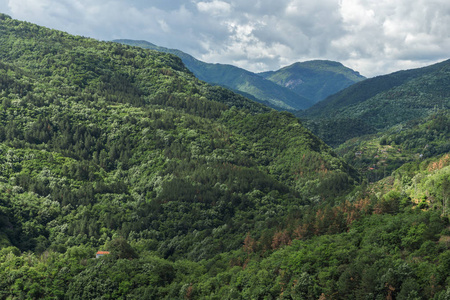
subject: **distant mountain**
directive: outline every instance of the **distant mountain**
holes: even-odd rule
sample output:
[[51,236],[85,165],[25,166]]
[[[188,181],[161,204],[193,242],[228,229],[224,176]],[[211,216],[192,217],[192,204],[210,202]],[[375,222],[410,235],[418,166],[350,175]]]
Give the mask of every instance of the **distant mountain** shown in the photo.
[[314,61],[299,62],[283,68],[277,71],[271,71],[258,74],[273,82],[290,89],[299,95],[303,96],[310,99],[316,103],[331,95],[336,93],[349,86],[366,78],[355,71],[346,67],[339,62],[324,60],[312,60]]
[[186,67],[199,79],[209,83],[226,87],[246,96],[251,95],[253,99],[279,110],[293,110],[306,109],[315,103],[308,98],[297,94],[289,89],[281,86],[256,74],[232,65],[205,63],[179,50],[161,47],[145,41],[139,41],[122,39],[113,41],[118,43],[150,49],[162,52],[174,54],[181,58]]
[[327,98],[305,111],[299,112],[296,115],[305,120],[305,124],[329,144],[335,146],[340,144],[351,138],[367,134],[375,133],[410,120],[423,118],[440,110],[450,109],[450,59],[443,62],[426,67],[398,72],[365,80],[355,84]]

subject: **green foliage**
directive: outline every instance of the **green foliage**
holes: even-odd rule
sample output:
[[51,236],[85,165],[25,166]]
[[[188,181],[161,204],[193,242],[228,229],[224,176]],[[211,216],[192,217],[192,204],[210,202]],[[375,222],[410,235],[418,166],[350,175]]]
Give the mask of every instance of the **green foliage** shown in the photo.
[[435,157],[449,152],[450,148],[450,116],[448,111],[443,111],[420,120],[411,121],[405,124],[399,125],[374,135],[370,135],[352,139],[341,145],[335,151],[361,173],[366,175],[370,181],[376,181],[391,175],[394,171],[404,164],[410,162],[421,162],[429,158]]
[[111,256],[118,259],[133,259],[138,258],[138,256],[136,252],[123,237],[119,237],[121,238],[115,238],[107,243],[106,248],[111,252]]

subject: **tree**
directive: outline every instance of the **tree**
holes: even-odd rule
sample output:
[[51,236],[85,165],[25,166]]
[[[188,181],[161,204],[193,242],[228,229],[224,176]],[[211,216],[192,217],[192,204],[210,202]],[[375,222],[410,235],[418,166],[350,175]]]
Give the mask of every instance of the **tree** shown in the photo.
[[127,240],[122,237],[119,237],[114,239],[108,243],[107,244],[108,251],[110,251],[112,256],[113,257],[117,259],[131,259],[138,258],[138,254],[135,251],[127,241]]
[[442,184],[442,192],[443,210],[443,215],[445,215],[446,214],[447,206],[448,195],[450,190],[450,182],[448,178],[449,177],[444,177]]

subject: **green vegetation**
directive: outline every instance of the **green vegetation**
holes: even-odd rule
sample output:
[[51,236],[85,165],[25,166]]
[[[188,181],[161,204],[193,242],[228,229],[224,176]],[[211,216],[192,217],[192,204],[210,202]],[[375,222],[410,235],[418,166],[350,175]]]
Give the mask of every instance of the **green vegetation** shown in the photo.
[[315,103],[319,102],[327,97],[340,91],[357,82],[366,79],[358,73],[350,69],[345,67],[340,63],[331,61],[313,60],[314,61],[301,62],[293,64],[276,71],[265,72],[258,74],[265,78],[284,87],[288,88],[298,94],[310,99]]
[[[423,123],[412,124],[403,131],[376,137],[380,147],[400,145],[412,153],[426,143],[430,152],[423,151],[424,159],[413,159],[382,180],[372,185],[347,163],[289,113],[275,111],[220,87],[213,87],[195,78],[175,55],[74,36],[12,19],[0,14],[0,298],[5,299],[274,299],[383,299],[447,299],[449,294],[450,262],[449,202],[450,160],[445,144],[448,140],[448,114],[439,114]],[[422,140],[416,144],[407,144],[416,133]],[[112,253],[95,259],[98,250]]]
[[448,111],[442,111],[438,113],[422,120],[415,120],[395,126],[388,130],[379,133],[375,135],[368,135],[351,139],[337,148],[336,151],[348,163],[357,169],[361,174],[365,174],[370,181],[376,181],[390,175],[395,170],[407,162],[418,161],[450,152],[450,115]]

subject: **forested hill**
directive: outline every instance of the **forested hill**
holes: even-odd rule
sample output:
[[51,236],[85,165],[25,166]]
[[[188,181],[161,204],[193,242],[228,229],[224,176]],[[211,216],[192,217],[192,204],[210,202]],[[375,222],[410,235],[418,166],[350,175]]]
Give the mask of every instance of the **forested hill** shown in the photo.
[[323,60],[312,60],[314,61],[299,62],[283,68],[279,70],[259,73],[263,77],[280,85],[288,88],[298,94],[310,99],[315,103],[320,101],[331,95],[336,93],[353,84],[366,79],[357,72],[344,66],[338,62]]
[[450,59],[443,62],[422,68],[398,72],[373,78],[357,83],[317,104],[305,111],[300,112],[296,115],[311,121],[307,125],[311,129],[329,144],[335,146],[340,144],[353,137],[376,132],[407,121],[425,117],[440,110],[450,109]]
[[218,85],[228,88],[245,95],[251,95],[257,101],[265,104],[279,110],[291,110],[306,109],[315,103],[309,99],[295,93],[289,89],[279,85],[256,74],[233,65],[205,63],[179,50],[161,47],[145,41],[139,41],[122,39],[113,41],[128,45],[141,47],[167,53],[174,54],[181,58],[186,66],[198,78],[211,84]]
[[[312,134],[291,114],[277,112],[220,87],[213,87],[196,79],[174,55],[71,35],[0,15],[0,233],[1,263],[23,266],[13,261],[48,255],[59,258],[55,265],[72,266],[52,275],[41,272],[10,277],[11,268],[1,265],[0,292],[20,298],[56,297],[86,292],[82,298],[92,298],[89,293],[78,288],[85,268],[97,250],[111,250],[115,259],[141,257],[150,270],[161,267],[153,276],[171,277],[168,263],[163,260],[188,259],[192,262],[214,257],[224,252],[240,249],[246,234],[250,232],[267,238],[268,248],[276,227],[304,209],[306,204],[336,201],[359,180],[355,171],[336,157],[329,147]],[[46,286],[33,275],[52,279]]]

